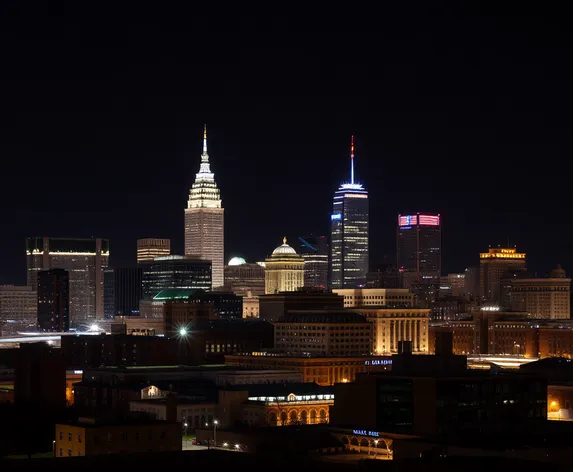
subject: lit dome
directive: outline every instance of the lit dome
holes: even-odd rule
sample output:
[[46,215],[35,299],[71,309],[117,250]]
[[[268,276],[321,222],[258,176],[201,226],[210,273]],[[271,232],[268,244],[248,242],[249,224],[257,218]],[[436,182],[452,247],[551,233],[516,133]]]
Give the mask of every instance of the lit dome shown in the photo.
[[228,262],[228,266],[236,266],[246,264],[246,260],[244,258],[240,257],[234,257]]
[[296,251],[289,245],[285,243],[287,240],[285,236],[283,239],[283,244],[275,249],[272,254],[273,256],[278,255],[276,256],[289,255],[297,255]]

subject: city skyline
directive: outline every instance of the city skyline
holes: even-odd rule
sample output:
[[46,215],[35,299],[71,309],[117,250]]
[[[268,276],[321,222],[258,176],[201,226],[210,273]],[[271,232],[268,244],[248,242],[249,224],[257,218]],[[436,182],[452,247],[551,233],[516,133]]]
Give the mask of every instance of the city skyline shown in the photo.
[[[132,27],[128,45],[120,32],[111,29],[106,40],[87,29],[77,46],[73,39],[79,32],[62,19],[36,30],[15,21],[5,31],[20,53],[6,55],[6,73],[0,81],[11,93],[3,106],[2,144],[7,160],[2,170],[6,184],[0,188],[0,207],[7,225],[0,238],[0,283],[25,283],[25,238],[39,234],[57,237],[99,237],[111,240],[111,265],[135,264],[137,238],[171,238],[174,253],[183,254],[182,215],[201,149],[198,136],[205,121],[208,125],[218,184],[225,200],[226,260],[239,255],[252,262],[264,260],[285,234],[290,241],[307,234],[328,234],[332,195],[347,174],[348,138],[354,133],[357,144],[357,177],[368,188],[370,203],[370,248],[372,264],[395,254],[395,223],[398,213],[439,213],[443,220],[443,272],[457,272],[479,264],[479,253],[508,240],[528,255],[528,265],[541,274],[560,263],[568,273],[573,271],[573,256],[568,236],[572,225],[560,216],[570,210],[567,188],[556,181],[554,168],[540,165],[544,160],[558,163],[570,153],[570,117],[564,111],[571,93],[565,81],[554,81],[566,34],[541,23],[525,31],[516,20],[451,15],[408,19],[409,27],[394,18],[384,19],[384,35],[357,31],[325,50],[303,30],[283,42],[271,34],[268,44],[246,45],[223,41],[230,52],[244,51],[239,62],[217,42],[206,44],[201,57],[189,59],[188,48],[199,36],[183,33],[177,42],[170,30],[152,32],[145,26]],[[161,56],[146,46],[145,36],[171,52],[160,69],[154,66]],[[53,37],[66,47],[51,50],[45,39]],[[51,77],[37,74],[49,56]],[[515,41],[525,45],[534,40],[536,48],[514,48]],[[69,47],[79,47],[83,53],[70,55]],[[457,39],[454,50],[447,39],[453,34]]]

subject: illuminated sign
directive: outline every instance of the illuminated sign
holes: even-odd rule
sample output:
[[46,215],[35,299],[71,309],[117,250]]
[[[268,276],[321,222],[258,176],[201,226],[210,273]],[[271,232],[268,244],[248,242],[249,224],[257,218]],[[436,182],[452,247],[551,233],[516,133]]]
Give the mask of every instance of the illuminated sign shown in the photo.
[[332,213],[331,216],[331,220],[333,221],[337,220],[341,220],[342,218],[342,214],[340,213]]
[[392,365],[392,360],[390,359],[375,359],[373,360],[366,360],[364,363],[364,365]]
[[376,437],[380,437],[380,436],[379,432],[374,431],[362,430],[358,429],[354,429],[353,432],[353,434],[358,435]]
[[419,225],[426,226],[439,226],[440,224],[440,216],[438,215],[419,215]]
[[418,223],[418,219],[417,215],[404,215],[406,216],[399,215],[399,226],[406,226],[417,225]]

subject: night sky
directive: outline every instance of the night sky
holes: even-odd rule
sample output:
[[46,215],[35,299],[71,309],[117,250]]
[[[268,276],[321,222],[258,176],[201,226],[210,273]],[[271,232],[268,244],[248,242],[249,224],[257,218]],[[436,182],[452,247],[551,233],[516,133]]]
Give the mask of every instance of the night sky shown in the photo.
[[464,10],[383,10],[371,16],[334,19],[286,18],[231,19],[157,16],[154,23],[114,15],[114,25],[93,18],[90,24],[69,12],[53,10],[48,16],[17,10],[7,2],[0,9],[1,60],[0,147],[2,154],[0,196],[0,283],[25,283],[25,237],[30,236],[102,237],[111,239],[112,266],[134,263],[137,237],[171,237],[175,253],[183,250],[183,216],[189,188],[199,167],[203,122],[208,124],[210,162],[222,195],[226,228],[226,259],[239,254],[251,261],[262,260],[287,236],[292,243],[298,235],[327,233],[333,193],[341,182],[349,179],[349,146],[351,133],[356,135],[356,175],[370,192],[371,262],[395,257],[396,222],[398,212],[440,212],[443,219],[443,272],[455,272],[478,263],[478,253],[508,241],[527,253],[531,268],[543,274],[559,263],[573,274],[570,174],[572,114],[571,36],[559,23],[559,12],[520,12],[521,18],[468,3]]

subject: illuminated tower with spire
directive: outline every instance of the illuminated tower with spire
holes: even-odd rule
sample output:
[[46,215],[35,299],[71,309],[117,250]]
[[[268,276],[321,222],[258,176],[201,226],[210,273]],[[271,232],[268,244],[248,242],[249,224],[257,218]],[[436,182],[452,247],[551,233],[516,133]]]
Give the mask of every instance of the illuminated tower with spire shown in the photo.
[[209,156],[207,152],[207,133],[205,124],[203,140],[203,151],[201,157],[200,169],[190,190],[188,202],[185,211],[185,256],[197,258],[204,260],[210,260],[212,264],[212,287],[216,288],[224,286],[224,211],[219,191],[214,178],[214,174],[210,168]]
[[332,289],[343,288],[356,288],[364,286],[369,266],[369,212],[368,193],[361,184],[355,181],[354,160],[354,136],[352,136],[350,154],[350,182],[342,184],[334,194],[333,209],[331,216],[330,276],[330,284]]

